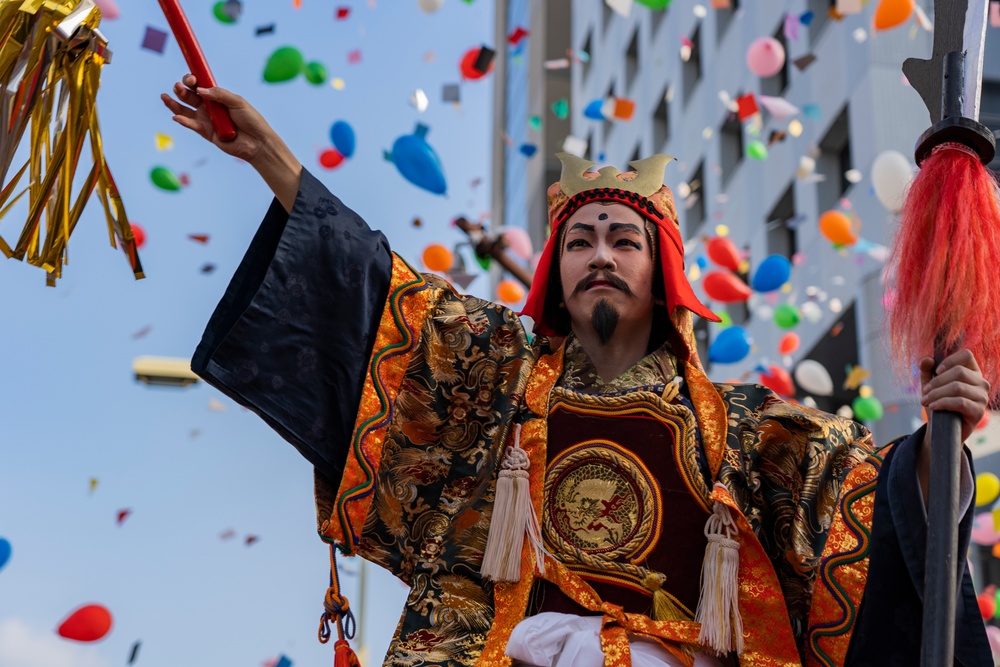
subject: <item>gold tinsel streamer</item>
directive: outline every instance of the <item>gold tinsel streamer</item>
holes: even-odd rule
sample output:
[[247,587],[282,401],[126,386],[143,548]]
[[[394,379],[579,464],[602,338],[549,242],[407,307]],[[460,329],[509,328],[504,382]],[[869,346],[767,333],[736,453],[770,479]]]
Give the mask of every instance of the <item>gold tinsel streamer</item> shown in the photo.
[[[102,15],[92,0],[0,0],[0,179],[4,184],[0,196],[0,222],[27,192],[29,215],[14,248],[0,237],[0,253],[42,268],[47,272],[47,284],[53,286],[67,260],[67,243],[90,197],[95,191],[104,207],[112,247],[122,246],[136,279],[144,277],[132,231],[117,188],[104,157],[96,107],[101,68],[112,59],[106,38],[97,29]],[[8,181],[15,154],[29,126],[30,157]],[[74,178],[79,167],[90,170],[77,192],[73,192]],[[88,137],[91,156],[80,165]],[[29,183],[17,192],[18,184],[27,172]]]

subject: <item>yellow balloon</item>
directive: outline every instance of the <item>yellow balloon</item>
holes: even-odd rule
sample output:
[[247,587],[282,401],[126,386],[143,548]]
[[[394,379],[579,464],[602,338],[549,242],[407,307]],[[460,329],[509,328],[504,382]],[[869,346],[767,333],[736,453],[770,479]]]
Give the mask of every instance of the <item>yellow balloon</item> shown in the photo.
[[976,482],[976,507],[982,507],[988,505],[994,502],[1000,494],[1000,479],[993,473],[987,472],[977,475]]

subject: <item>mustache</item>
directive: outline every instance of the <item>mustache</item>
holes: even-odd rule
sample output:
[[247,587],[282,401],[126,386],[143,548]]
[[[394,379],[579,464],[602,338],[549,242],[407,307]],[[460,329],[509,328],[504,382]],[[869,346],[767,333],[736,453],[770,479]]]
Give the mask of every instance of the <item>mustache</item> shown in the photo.
[[598,270],[589,274],[577,284],[573,292],[574,295],[581,292],[585,291],[590,283],[597,281],[607,282],[627,295],[632,296],[632,291],[626,282],[616,275]]

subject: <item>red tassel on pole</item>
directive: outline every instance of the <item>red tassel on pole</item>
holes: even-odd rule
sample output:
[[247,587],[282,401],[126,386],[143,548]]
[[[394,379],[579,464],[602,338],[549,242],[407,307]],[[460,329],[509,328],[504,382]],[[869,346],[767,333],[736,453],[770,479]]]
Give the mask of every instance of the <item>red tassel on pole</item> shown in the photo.
[[985,377],[992,385],[991,402],[995,403],[1000,393],[1000,265],[1000,207],[997,181],[973,150],[961,144],[949,142],[939,145],[924,161],[907,194],[890,263],[895,292],[889,315],[889,331],[896,359],[908,364],[924,356],[933,356],[936,350],[953,350],[964,346],[973,352]]
[[346,640],[342,639],[338,639],[335,643],[335,658],[334,667],[360,667],[359,661],[355,653]]

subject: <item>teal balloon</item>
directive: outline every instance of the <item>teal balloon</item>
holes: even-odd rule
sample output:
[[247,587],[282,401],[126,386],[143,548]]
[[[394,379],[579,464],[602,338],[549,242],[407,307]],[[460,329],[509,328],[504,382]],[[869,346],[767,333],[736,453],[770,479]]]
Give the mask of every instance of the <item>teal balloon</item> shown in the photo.
[[268,59],[263,74],[264,81],[271,83],[279,83],[294,79],[303,71],[305,64],[302,54],[295,47],[285,46],[274,51]]
[[154,185],[163,190],[172,192],[181,191],[181,184],[179,179],[172,171],[165,167],[159,166],[152,168],[150,178]]
[[800,312],[794,305],[788,304],[781,304],[775,309],[773,318],[775,323],[782,329],[792,329],[800,322]]
[[876,421],[882,418],[884,413],[882,404],[876,397],[872,396],[866,397],[859,397],[854,400],[852,404],[852,408],[855,418],[860,421]]
[[0,570],[4,567],[9,560],[11,555],[12,549],[9,541],[3,538],[0,538]]
[[709,347],[708,354],[710,361],[714,363],[735,363],[741,361],[749,354],[751,347],[751,341],[748,336],[746,330],[738,326],[730,326],[719,333]]
[[758,267],[751,282],[751,286],[755,291],[764,293],[776,290],[789,281],[791,270],[791,264],[787,258],[782,255],[775,254],[767,257]]
[[414,185],[435,194],[445,194],[447,188],[440,161],[435,151],[427,142],[425,138],[428,128],[422,124],[418,124],[415,133],[398,137],[394,143],[391,153],[391,158],[401,175]]
[[352,157],[355,150],[355,142],[356,138],[353,128],[346,121],[338,120],[332,126],[330,132],[331,141],[334,147],[343,155],[348,158]]

